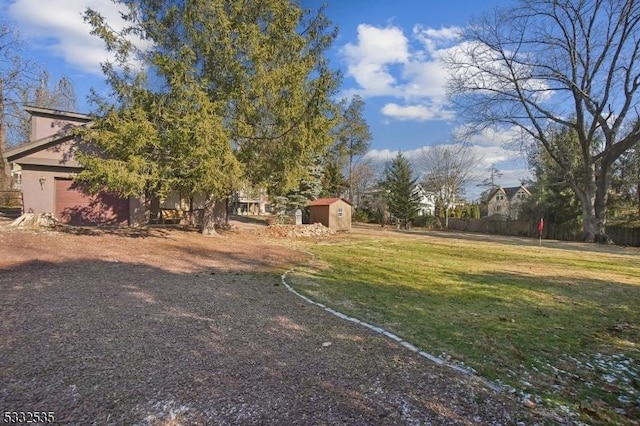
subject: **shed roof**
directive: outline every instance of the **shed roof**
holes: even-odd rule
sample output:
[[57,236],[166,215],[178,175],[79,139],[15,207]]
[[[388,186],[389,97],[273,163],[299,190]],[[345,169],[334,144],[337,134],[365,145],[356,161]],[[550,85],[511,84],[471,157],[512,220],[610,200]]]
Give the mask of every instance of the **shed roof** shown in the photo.
[[332,204],[338,201],[342,201],[350,205],[352,204],[346,200],[342,198],[335,197],[333,198],[322,198],[315,200],[314,200],[308,205],[313,206],[327,206]]

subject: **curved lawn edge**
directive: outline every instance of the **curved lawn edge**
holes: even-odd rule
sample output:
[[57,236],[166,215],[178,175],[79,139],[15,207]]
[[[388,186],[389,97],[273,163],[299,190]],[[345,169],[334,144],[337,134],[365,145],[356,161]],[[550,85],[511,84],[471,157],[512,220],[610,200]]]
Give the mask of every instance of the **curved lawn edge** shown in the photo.
[[449,363],[444,360],[421,349],[391,332],[381,327],[376,326],[354,317],[345,314],[331,308],[321,303],[317,302],[298,292],[287,283],[286,279],[287,275],[295,271],[295,267],[288,270],[281,275],[281,281],[285,288],[298,297],[310,304],[321,308],[327,312],[341,319],[363,326],[396,342],[402,347],[423,357],[436,364],[446,367],[464,375],[472,377],[478,380],[484,385],[490,389],[499,393],[504,389],[501,386],[491,381],[476,374],[471,370],[456,364]]

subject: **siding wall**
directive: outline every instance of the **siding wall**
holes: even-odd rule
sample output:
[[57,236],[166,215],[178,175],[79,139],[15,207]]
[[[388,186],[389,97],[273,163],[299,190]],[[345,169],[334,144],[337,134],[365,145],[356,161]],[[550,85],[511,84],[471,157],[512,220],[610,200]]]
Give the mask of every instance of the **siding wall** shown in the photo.
[[[337,201],[330,206],[330,216],[331,224],[330,228],[337,231],[347,231],[351,229],[351,207],[346,203],[342,201]],[[338,211],[341,207],[343,212],[342,217],[338,216]]]
[[[22,174],[22,188],[24,203],[24,213],[51,213],[55,212],[55,178],[70,178],[75,169],[52,167],[47,167],[27,165],[23,165]],[[41,176],[45,178],[43,185],[41,187],[40,180]]]
[[84,119],[79,119],[75,120],[71,118],[67,119],[61,119],[58,117],[54,117],[38,115],[33,115],[31,121],[31,128],[30,141],[34,141],[61,133],[68,130],[73,127],[84,124],[88,121]]
[[330,214],[329,210],[329,206],[312,206],[310,210],[310,220],[311,224],[316,223],[320,223],[325,226],[329,228],[329,218]]
[[23,158],[43,160],[41,159],[50,160],[54,160],[56,164],[65,165],[69,165],[74,167],[78,165],[73,156],[73,149],[75,142],[73,139],[59,144],[27,155]]

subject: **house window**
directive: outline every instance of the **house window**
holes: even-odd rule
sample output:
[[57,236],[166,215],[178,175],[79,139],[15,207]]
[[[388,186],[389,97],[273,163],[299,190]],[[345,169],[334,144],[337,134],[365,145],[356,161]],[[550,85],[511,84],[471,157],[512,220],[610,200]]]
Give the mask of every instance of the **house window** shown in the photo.
[[344,212],[342,207],[338,207],[337,211],[337,215],[338,217],[342,217],[344,216]]
[[503,207],[499,205],[497,206],[496,207],[496,211],[499,212],[501,211],[501,207]]
[[498,194],[497,193],[496,198],[499,201],[503,201],[504,199],[504,195],[502,194]]
[[13,190],[21,190],[22,188],[22,176],[21,172],[14,172],[12,171],[11,175],[12,181],[11,185]]

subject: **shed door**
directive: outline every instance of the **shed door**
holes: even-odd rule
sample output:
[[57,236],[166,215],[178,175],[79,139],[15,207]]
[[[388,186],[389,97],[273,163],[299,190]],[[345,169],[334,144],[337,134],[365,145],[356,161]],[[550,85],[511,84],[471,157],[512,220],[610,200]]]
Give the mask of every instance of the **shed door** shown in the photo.
[[114,194],[104,191],[92,196],[83,191],[81,186],[69,179],[55,179],[55,197],[56,217],[61,221],[73,225],[119,225],[128,223],[129,209],[129,204],[128,199],[122,198]]

